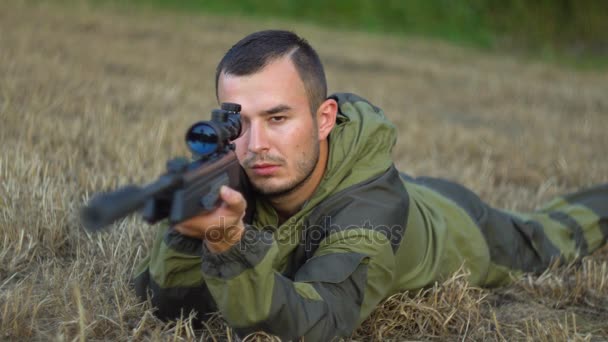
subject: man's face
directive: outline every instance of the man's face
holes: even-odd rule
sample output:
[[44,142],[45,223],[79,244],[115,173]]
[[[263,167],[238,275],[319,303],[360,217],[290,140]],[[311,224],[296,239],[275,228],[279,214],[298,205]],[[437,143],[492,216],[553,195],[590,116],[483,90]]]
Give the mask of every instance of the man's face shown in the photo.
[[303,186],[313,171],[319,159],[319,144],[317,124],[310,110],[307,94],[295,67],[287,56],[272,62],[260,71],[252,75],[240,76],[221,74],[218,83],[218,97],[220,102],[232,102],[242,105],[241,116],[244,130],[242,136],[235,140],[237,157],[257,191],[268,196],[278,196],[286,194]]

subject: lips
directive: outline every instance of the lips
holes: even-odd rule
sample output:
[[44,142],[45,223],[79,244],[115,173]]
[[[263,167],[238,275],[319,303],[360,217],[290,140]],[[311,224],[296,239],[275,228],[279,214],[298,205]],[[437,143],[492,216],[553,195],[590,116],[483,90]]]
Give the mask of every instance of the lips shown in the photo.
[[276,172],[279,168],[279,166],[278,165],[270,164],[256,164],[251,167],[251,168],[255,174],[262,176],[269,176]]

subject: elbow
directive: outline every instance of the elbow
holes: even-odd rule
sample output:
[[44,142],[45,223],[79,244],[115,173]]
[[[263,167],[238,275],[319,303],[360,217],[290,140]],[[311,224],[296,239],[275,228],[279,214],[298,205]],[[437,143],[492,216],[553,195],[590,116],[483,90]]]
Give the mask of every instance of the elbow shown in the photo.
[[141,301],[145,301],[149,300],[155,309],[154,314],[160,319],[164,321],[174,320],[188,317],[193,310],[196,314],[196,321],[200,322],[205,321],[210,318],[211,314],[217,311],[217,307],[207,287],[204,283],[198,286],[178,287],[171,287],[165,288],[158,285],[150,275],[147,269],[135,278],[133,283],[136,294]]

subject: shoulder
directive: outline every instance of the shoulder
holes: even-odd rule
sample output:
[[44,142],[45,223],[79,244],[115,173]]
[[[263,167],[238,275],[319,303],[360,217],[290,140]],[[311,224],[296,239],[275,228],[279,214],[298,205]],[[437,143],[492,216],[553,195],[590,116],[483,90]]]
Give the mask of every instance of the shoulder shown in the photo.
[[358,231],[365,235],[378,232],[386,236],[395,251],[399,245],[405,231],[409,208],[409,196],[403,184],[399,172],[392,165],[387,171],[377,176],[351,186],[329,196],[317,205],[313,211],[309,214],[306,220],[306,229],[308,237],[309,243],[315,244],[326,237],[339,232],[343,235],[347,230],[351,233]]

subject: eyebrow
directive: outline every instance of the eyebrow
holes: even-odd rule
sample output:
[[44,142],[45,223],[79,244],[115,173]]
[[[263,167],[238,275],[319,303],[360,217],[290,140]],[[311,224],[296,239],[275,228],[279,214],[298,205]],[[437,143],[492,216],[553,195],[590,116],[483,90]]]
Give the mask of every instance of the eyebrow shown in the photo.
[[263,115],[271,115],[280,113],[288,111],[292,109],[290,106],[282,104],[276,106],[266,110],[263,113]]

